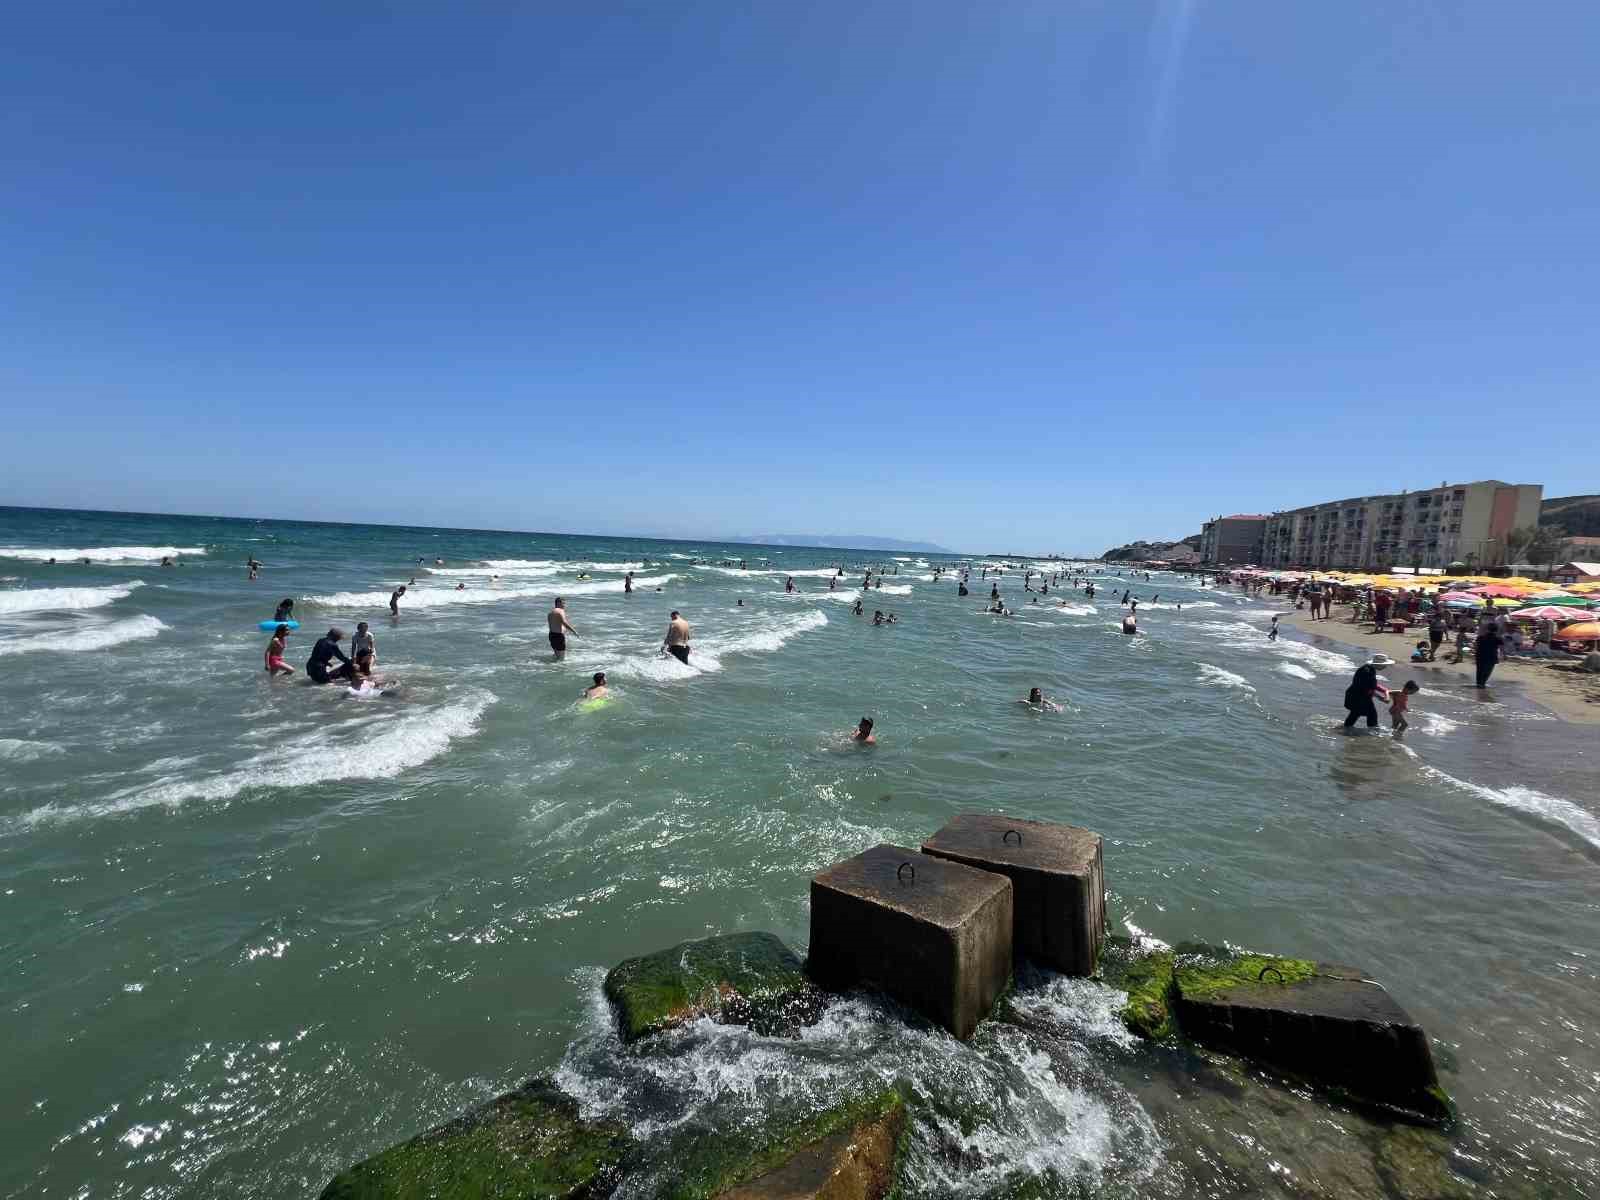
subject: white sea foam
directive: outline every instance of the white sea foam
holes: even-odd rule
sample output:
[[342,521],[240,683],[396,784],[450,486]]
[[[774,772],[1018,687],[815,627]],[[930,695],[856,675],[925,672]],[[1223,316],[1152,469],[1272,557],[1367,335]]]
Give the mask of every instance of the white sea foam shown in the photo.
[[1501,806],[1563,827],[1595,848],[1600,848],[1600,817],[1574,801],[1549,795],[1527,787],[1516,785],[1498,789],[1457,779],[1431,766],[1423,766],[1422,773]]
[[0,639],[0,656],[39,652],[69,653],[102,650],[127,642],[156,637],[169,627],[155,617],[141,615],[127,619],[106,623],[84,624],[72,628],[31,635]]
[[910,584],[900,585],[886,583],[881,588],[875,585],[868,590],[871,594],[900,595],[909,595],[914,590]]
[[459,701],[375,721],[367,717],[341,722],[275,745],[222,773],[208,777],[175,779],[125,790],[105,799],[66,806],[47,805],[0,824],[0,832],[13,833],[44,824],[114,816],[159,806],[174,808],[191,801],[224,801],[253,790],[296,788],[340,780],[391,778],[443,754],[453,742],[476,734],[480,716],[496,698],[492,693],[479,693]]
[[47,588],[0,591],[0,617],[21,613],[55,611],[81,611],[108,605],[131,594],[133,589],[143,586],[143,581],[133,580],[123,585],[87,588]]
[[724,657],[730,655],[768,653],[782,648],[787,642],[804,633],[828,624],[828,617],[818,609],[762,620],[753,628],[707,636],[693,641],[689,663],[685,664],[657,650],[624,658],[615,664],[604,663],[604,669],[621,677],[639,678],[659,682],[669,682],[722,671]]
[[62,746],[48,742],[9,738],[0,738],[0,761],[23,762],[34,761],[41,758],[64,754],[65,750]]
[[482,560],[484,565],[489,568],[500,569],[555,567],[559,565],[556,560],[539,560],[501,559],[499,560]]
[[1280,673],[1295,678],[1305,680],[1311,680],[1317,678],[1314,672],[1293,662],[1278,663],[1276,670]]
[[1254,691],[1253,686],[1242,676],[1207,663],[1197,662],[1200,681],[1207,684],[1232,688],[1248,691]]
[[484,566],[468,568],[449,568],[435,567],[426,569],[427,574],[434,576],[443,576],[485,579],[495,575],[503,577],[526,578],[546,577],[560,573],[564,569],[556,566],[534,566],[496,567]]
[[[621,593],[622,585],[620,580],[578,582],[559,581],[511,586],[488,584],[458,591],[453,588],[409,588],[400,599],[401,611],[462,605],[480,605],[507,601],[614,592]],[[387,608],[391,590],[305,596],[302,602],[325,608],[348,609]],[[635,590],[667,584],[678,577],[669,575],[635,578]]]
[[0,557],[43,563],[54,557],[60,563],[71,563],[86,558],[98,563],[143,561],[158,562],[164,557],[191,556],[203,556],[208,552],[202,547],[107,546],[88,548],[34,548],[12,547],[0,548]]

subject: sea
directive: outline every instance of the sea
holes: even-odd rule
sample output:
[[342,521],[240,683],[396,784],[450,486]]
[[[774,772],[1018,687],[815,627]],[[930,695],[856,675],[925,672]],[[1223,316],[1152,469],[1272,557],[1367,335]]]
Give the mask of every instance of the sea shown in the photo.
[[[599,987],[614,962],[710,933],[769,929],[804,952],[810,875],[880,841],[913,846],[957,812],[979,810],[1082,825],[1102,834],[1112,932],[1172,944],[1192,939],[1361,966],[1424,1025],[1460,1115],[1451,1164],[1476,1195],[1596,1195],[1600,1172],[1600,733],[1542,712],[1510,682],[1485,694],[1425,675],[1406,737],[1341,733],[1341,697],[1358,652],[1291,631],[1265,638],[1276,603],[1175,574],[1087,564],[1101,592],[1024,590],[1023,570],[1073,570],[1062,562],[446,529],[0,508],[0,1129],[0,1197],[311,1197],[341,1168],[541,1073],[644,1138],[692,1122],[743,1121],[777,1096],[825,1099],[862,1080],[899,1078],[988,1100],[983,1117],[923,1133],[909,1163],[914,1196],[1358,1195],[1339,1173],[1369,1159],[1380,1125],[1287,1085],[1251,1079],[1253,1101],[1135,1043],[1114,1017],[1122,995],[1104,983],[1027,973],[1011,1002],[1051,1025],[1071,1052],[1042,1054],[1018,1026],[993,1023],[967,1044],[895,1017],[870,996],[849,996],[797,1042],[700,1021],[666,1058],[619,1047]],[[370,621],[384,690],[363,694],[264,674],[262,622],[283,597],[296,602],[289,662],[301,667],[316,635]],[[544,615],[559,593],[576,630],[564,662],[552,661]],[[687,667],[659,652],[672,608],[694,626]],[[606,671],[616,696],[600,709],[577,703],[593,672]],[[1139,596],[1139,637],[1120,633],[1122,589]],[[985,612],[993,568],[1013,616]],[[936,568],[971,561],[972,596]],[[877,722],[874,748],[848,739],[862,715]],[[1018,703],[1037,685],[1060,709]],[[862,594],[863,567],[889,572]],[[408,583],[397,620],[386,602]]]

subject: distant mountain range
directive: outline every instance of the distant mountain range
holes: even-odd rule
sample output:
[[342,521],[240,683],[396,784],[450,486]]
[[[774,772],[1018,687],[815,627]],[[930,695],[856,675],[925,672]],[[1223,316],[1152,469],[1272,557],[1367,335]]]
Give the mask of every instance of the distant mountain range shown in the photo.
[[741,543],[796,547],[810,547],[946,554],[956,553],[947,548],[931,543],[853,534],[816,535],[812,534],[766,534],[738,535],[730,540]]

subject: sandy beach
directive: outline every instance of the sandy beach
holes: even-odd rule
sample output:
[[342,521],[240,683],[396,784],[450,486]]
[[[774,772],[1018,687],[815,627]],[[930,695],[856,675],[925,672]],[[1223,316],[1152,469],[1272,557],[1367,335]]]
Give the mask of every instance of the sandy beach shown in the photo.
[[[1470,658],[1457,665],[1446,661],[1453,653],[1451,640],[1442,645],[1436,662],[1413,665],[1408,659],[1417,641],[1426,637],[1426,627],[1403,634],[1372,632],[1370,624],[1351,624],[1349,606],[1336,605],[1337,611],[1330,619],[1311,621],[1308,611],[1286,607],[1281,624],[1343,645],[1386,653],[1400,664],[1386,672],[1391,681],[1410,671],[1426,691],[1430,675],[1442,685],[1448,678],[1448,686],[1470,686],[1475,666]],[[1581,724],[1600,724],[1600,676],[1585,674],[1574,660],[1504,659],[1496,668],[1489,685],[1491,693],[1496,683],[1514,681],[1530,700],[1564,720]],[[1266,600],[1290,603],[1286,597],[1262,597]]]

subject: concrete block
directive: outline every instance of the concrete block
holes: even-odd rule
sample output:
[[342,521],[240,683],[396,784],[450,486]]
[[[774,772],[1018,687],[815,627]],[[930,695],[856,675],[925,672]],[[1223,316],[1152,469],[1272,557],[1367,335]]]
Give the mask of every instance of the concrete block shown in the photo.
[[1272,956],[1228,954],[1219,960],[1191,957],[1180,948],[1173,982],[1177,1020],[1185,1036],[1214,1048],[1260,1061],[1362,1101],[1437,1123],[1451,1120],[1452,1107],[1438,1080],[1426,1034],[1382,986],[1354,968]]
[[811,883],[811,938],[807,970],[817,984],[835,990],[870,984],[966,1040],[989,1013],[1010,979],[1012,958],[1013,887],[1006,877],[894,845],[880,844],[815,876]]
[[924,853],[1006,875],[1014,883],[1014,948],[1018,954],[1069,975],[1086,976],[1094,974],[1104,938],[1105,921],[1102,840],[1099,835],[1077,827],[990,814],[966,813],[955,817],[921,846]]

